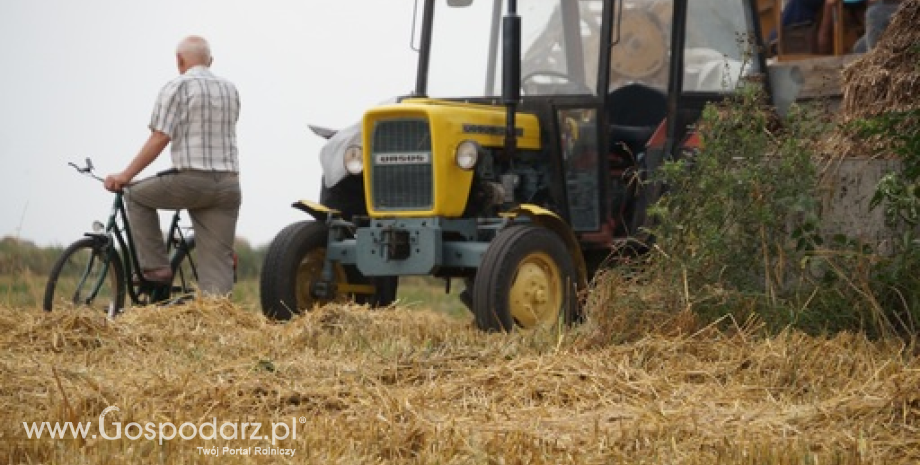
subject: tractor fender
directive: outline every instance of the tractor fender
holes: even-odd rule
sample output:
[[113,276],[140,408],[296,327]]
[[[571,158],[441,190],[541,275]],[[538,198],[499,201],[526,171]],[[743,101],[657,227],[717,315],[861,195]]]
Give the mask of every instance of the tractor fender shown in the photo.
[[337,217],[342,215],[340,211],[327,207],[319,203],[308,200],[300,200],[293,203],[292,207],[305,212],[317,220],[325,222],[331,217]]
[[522,204],[517,207],[502,213],[501,216],[513,220],[519,217],[524,216],[534,223],[549,229],[559,236],[565,243],[579,275],[578,289],[585,289],[587,286],[587,267],[577,239],[568,224],[554,212],[533,204]]

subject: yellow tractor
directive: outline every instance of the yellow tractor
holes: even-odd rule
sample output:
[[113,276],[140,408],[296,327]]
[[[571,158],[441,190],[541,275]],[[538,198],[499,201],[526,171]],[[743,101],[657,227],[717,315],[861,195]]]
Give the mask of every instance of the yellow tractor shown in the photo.
[[282,320],[326,302],[352,299],[373,305],[387,305],[395,298],[398,279],[403,276],[432,276],[466,284],[461,296],[483,331],[500,331],[577,322],[581,317],[582,296],[593,273],[613,256],[641,252],[651,239],[644,230],[646,208],[667,188],[649,179],[665,160],[691,155],[699,143],[692,128],[707,103],[725,98],[743,85],[763,85],[765,64],[758,47],[760,32],[755,0],[417,0],[412,36],[419,60],[413,93],[368,110],[339,151],[340,176],[323,185],[322,202],[298,201],[293,205],[313,217],[283,229],[270,245],[261,275],[261,302],[265,315]]

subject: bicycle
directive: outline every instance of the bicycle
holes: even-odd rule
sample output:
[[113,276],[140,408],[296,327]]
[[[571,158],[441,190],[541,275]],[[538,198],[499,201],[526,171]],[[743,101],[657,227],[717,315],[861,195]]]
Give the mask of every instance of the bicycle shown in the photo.
[[[131,305],[169,304],[183,301],[193,296],[198,279],[197,269],[192,254],[195,244],[191,228],[180,224],[181,210],[175,210],[165,240],[173,275],[172,282],[166,284],[154,282],[145,279],[141,270],[123,198],[124,192],[118,191],[115,196],[106,224],[97,221],[93,222],[93,230],[66,248],[53,266],[46,286],[43,303],[43,310],[85,307],[103,310],[112,318],[124,311],[126,298],[130,298]],[[87,157],[85,168],[68,163],[80,173],[100,181],[105,181],[94,173],[93,163]],[[173,171],[158,172],[158,177]]]

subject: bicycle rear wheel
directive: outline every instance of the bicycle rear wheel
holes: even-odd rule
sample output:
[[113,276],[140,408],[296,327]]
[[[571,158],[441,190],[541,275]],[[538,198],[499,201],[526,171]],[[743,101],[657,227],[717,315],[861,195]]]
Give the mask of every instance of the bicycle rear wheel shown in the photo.
[[116,251],[107,249],[98,239],[86,237],[70,245],[62,254],[52,268],[45,292],[42,308],[47,311],[77,308],[86,308],[103,312],[111,316],[121,312],[124,308],[125,300],[125,279],[121,259]]

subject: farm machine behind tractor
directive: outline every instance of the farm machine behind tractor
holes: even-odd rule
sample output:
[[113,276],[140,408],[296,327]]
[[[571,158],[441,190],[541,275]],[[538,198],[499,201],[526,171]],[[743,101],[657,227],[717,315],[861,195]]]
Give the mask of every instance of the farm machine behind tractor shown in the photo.
[[261,277],[261,300],[265,315],[284,320],[317,304],[348,299],[379,306],[394,301],[399,276],[431,276],[465,283],[461,295],[482,331],[499,331],[578,321],[581,316],[581,295],[593,273],[614,254],[639,250],[650,238],[644,234],[645,210],[667,187],[647,180],[664,161],[688,155],[698,142],[691,128],[708,102],[723,99],[745,82],[763,83],[764,62],[753,41],[760,37],[754,0],[416,0],[413,42],[419,54],[415,92],[365,112],[356,142],[343,148],[340,160],[348,175],[321,195],[322,203],[301,200],[293,205],[314,217],[283,228],[269,247]]

